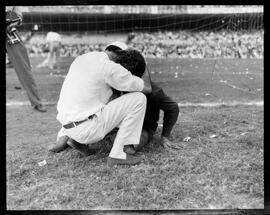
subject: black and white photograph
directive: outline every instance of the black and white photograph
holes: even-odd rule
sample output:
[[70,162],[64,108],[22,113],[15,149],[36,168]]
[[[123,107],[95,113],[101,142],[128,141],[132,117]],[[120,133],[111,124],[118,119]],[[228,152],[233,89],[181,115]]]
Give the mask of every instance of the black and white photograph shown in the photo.
[[67,5],[53,5],[5,6],[6,20],[6,50],[5,54],[6,104],[6,211],[38,210],[137,211],[204,210],[264,210],[264,22],[264,5],[258,5]]

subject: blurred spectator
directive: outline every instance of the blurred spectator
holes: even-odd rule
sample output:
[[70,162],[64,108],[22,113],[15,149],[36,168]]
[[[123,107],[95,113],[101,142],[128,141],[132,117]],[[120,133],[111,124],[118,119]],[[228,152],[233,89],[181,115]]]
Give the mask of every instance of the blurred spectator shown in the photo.
[[39,68],[44,67],[48,67],[51,69],[52,69],[56,66],[58,71],[60,69],[60,65],[59,60],[61,44],[61,35],[55,32],[48,32],[46,38],[46,44],[49,50],[48,56],[47,57],[42,63],[37,66]]
[[[264,55],[263,44],[264,31],[260,30],[249,32],[242,31],[236,32],[223,30],[223,31],[214,32],[206,31],[184,31],[144,32],[133,32],[129,38],[127,38],[130,47],[132,47],[142,52],[145,57],[154,58],[258,58],[262,59]],[[105,49],[106,44],[63,44],[60,50],[60,56],[65,57],[75,57],[83,53],[96,50],[97,51],[101,51]],[[44,53],[44,44],[33,43],[29,49],[30,55],[39,55]]]

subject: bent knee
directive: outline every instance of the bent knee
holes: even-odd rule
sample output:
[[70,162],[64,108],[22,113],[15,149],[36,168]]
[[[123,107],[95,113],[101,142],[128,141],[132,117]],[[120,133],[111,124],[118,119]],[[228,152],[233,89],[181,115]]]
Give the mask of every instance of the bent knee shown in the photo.
[[174,109],[177,114],[179,114],[179,105],[176,103],[175,102]]
[[139,92],[135,92],[133,93],[136,100],[137,101],[142,104],[145,104],[146,105],[147,98],[146,97],[143,93]]

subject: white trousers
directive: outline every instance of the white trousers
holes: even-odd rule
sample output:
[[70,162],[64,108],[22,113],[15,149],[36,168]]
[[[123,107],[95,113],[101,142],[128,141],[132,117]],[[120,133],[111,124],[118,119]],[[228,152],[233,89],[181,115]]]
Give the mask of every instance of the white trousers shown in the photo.
[[66,135],[80,143],[85,144],[95,143],[96,142],[103,139],[105,136],[107,134],[116,127],[119,128],[111,150],[109,156],[109,157],[121,159],[126,159],[126,154],[123,150],[124,145],[128,145],[130,144],[135,145],[139,144],[145,114],[146,106],[146,97],[143,93],[139,92],[131,92],[123,95],[111,101],[100,110],[92,119],[82,123],[75,127],[68,129],[63,128],[59,131],[58,138],[62,134],[66,134]]

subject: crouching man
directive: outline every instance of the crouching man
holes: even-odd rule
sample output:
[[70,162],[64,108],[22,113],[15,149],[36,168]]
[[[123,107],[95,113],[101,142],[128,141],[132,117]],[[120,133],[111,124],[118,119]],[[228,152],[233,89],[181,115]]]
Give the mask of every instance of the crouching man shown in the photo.
[[[105,52],[90,52],[77,57],[72,63],[62,86],[59,99],[57,105],[58,114],[57,119],[62,125],[61,134],[62,138],[69,138],[67,144],[85,155],[91,154],[87,145],[98,141],[104,138],[104,136],[116,127],[119,128],[107,161],[108,166],[120,164],[133,165],[140,162],[142,158],[125,153],[123,149],[125,145],[139,145],[146,108],[146,97],[143,93],[151,93],[151,86],[149,72],[145,72],[145,64],[143,70],[143,74],[141,78],[131,74],[128,70],[115,62],[122,50],[116,45],[112,45],[106,48]],[[111,101],[108,101],[112,95],[112,88],[122,91],[131,92]]]

